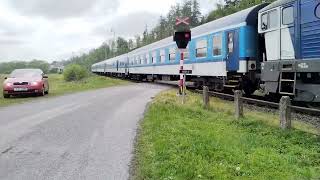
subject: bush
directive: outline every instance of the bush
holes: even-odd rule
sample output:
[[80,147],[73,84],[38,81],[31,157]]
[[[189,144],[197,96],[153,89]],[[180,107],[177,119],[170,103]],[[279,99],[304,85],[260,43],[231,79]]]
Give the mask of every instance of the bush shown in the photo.
[[87,77],[88,75],[88,71],[83,67],[79,65],[75,64],[70,64],[72,65],[68,65],[64,70],[63,75],[65,80],[68,81],[78,81],[83,79]]

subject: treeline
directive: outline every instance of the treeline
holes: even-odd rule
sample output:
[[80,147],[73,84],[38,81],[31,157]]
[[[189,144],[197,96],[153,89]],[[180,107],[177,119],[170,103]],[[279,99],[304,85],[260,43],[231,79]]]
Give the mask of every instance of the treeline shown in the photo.
[[132,39],[127,40],[123,37],[119,37],[114,41],[113,41],[108,44],[105,43],[98,48],[91,50],[89,53],[78,56],[73,57],[68,60],[63,63],[65,64],[73,64],[73,63],[82,65],[90,69],[91,65],[102,60],[111,58],[128,52],[134,49],[147,45],[165,38],[171,36],[174,30],[175,20],[176,22],[176,17],[190,17],[191,23],[191,27],[195,27],[204,23],[205,19],[200,10],[200,6],[197,0],[187,0],[182,4],[177,4],[171,8],[166,16],[160,16],[158,24],[154,28],[150,30],[146,27],[142,35],[137,35]]
[[218,3],[216,9],[210,12],[207,16],[205,22],[209,22],[220,18],[234,13],[248,8],[265,2],[268,3],[270,3],[275,1],[277,0],[225,0],[224,3]]
[[191,27],[195,27],[242,10],[264,2],[272,2],[276,0],[226,0],[216,4],[216,9],[212,11],[206,16],[202,15],[200,10],[200,6],[198,0],[187,0],[182,4],[177,4],[174,6],[172,6],[170,10],[166,16],[160,16],[158,24],[154,28],[150,30],[146,27],[142,35],[136,35],[134,39],[125,40],[127,39],[120,37],[108,44],[105,43],[98,48],[91,50],[89,53],[78,56],[73,57],[66,61],[64,61],[64,64],[78,64],[84,66],[88,69],[90,69],[91,65],[102,60],[111,58],[128,52],[134,49],[147,45],[165,38],[170,36],[174,33],[175,17],[190,17],[191,21]]
[[50,65],[47,61],[39,60],[33,60],[29,62],[24,61],[20,61],[8,62],[0,63],[0,74],[7,74],[11,73],[14,69],[33,68],[43,69],[44,73],[48,73],[49,71]]

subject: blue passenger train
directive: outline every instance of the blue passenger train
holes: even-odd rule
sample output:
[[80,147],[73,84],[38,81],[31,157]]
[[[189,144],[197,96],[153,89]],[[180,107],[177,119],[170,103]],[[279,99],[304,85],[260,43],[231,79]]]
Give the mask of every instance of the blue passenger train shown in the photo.
[[[184,52],[185,69],[192,69],[192,74],[187,77],[187,81],[192,81],[198,87],[205,85],[213,90],[220,91],[238,89],[242,89],[246,94],[250,94],[259,89],[270,95],[290,95],[297,101],[312,102],[320,102],[320,5],[320,0],[280,0],[270,4],[261,4],[197,27],[191,30],[193,38]],[[97,63],[92,66],[92,72],[102,74],[131,78],[139,80],[179,80],[179,67],[180,53],[170,37],[120,56]]]

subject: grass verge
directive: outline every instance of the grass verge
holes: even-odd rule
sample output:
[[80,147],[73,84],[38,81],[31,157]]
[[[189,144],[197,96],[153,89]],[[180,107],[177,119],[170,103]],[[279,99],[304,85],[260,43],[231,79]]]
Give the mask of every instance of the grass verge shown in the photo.
[[182,106],[174,91],[170,91],[160,94],[151,105],[144,119],[141,123],[141,129],[137,140],[133,179],[143,179],[168,180],[179,179],[183,180],[194,179],[313,179],[320,179],[320,147],[319,136],[313,133],[318,131],[308,125],[301,123],[294,123],[296,129],[283,131],[278,128],[277,117],[262,112],[246,111],[246,117],[236,122],[233,116],[232,104],[212,97],[209,111],[202,109],[201,96],[189,93],[187,104]]
[[[119,85],[123,85],[128,83],[127,81],[123,81],[118,79],[114,79],[106,77],[99,76],[93,75],[81,81],[73,82],[67,82],[63,79],[63,75],[55,74],[50,74],[49,76],[49,80],[50,90],[49,95],[44,97],[51,97],[64,94],[83,91],[95,89],[102,88]],[[37,97],[19,98],[20,97],[14,98],[4,99],[2,95],[2,84],[0,84],[0,93],[1,91],[0,98],[0,107],[2,106],[6,106],[11,104],[24,102],[26,101],[40,98],[41,97]],[[5,75],[0,75],[0,80],[4,80]]]

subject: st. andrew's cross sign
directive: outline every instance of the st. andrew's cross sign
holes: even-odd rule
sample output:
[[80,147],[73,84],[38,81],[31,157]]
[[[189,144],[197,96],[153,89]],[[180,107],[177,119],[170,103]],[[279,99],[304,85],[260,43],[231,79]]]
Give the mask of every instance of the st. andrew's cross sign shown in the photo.
[[176,43],[179,49],[185,49],[190,41],[191,41],[190,21],[190,18],[188,17],[184,17],[182,18],[176,18],[176,24],[175,29],[174,40]]

